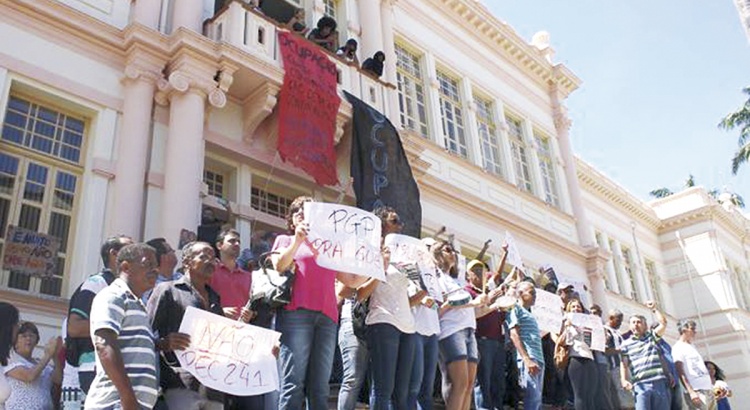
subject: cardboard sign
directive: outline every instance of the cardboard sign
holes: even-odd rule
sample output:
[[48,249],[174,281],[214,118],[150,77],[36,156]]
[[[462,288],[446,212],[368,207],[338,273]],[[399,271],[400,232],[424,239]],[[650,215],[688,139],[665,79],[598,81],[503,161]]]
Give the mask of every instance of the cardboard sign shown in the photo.
[[561,298],[557,295],[540,289],[536,289],[536,298],[535,303],[532,308],[532,313],[537,321],[539,327],[542,332],[559,332],[561,328],[563,317],[563,306]]
[[242,323],[192,307],[187,307],[179,331],[191,336],[191,346],[187,349],[175,353],[183,369],[191,373],[204,385],[212,389],[239,396],[250,396],[263,394],[276,390],[279,385],[277,362],[271,351],[279,341],[281,334],[270,330]]
[[2,269],[15,271],[38,277],[49,277],[55,275],[57,266],[57,253],[60,246],[60,239],[50,235],[14,226],[8,225],[5,241],[3,256]]
[[381,220],[373,214],[358,208],[336,204],[313,202],[306,202],[304,206],[305,221],[309,224],[308,240],[310,245],[317,253],[316,262],[322,267],[338,271],[376,278],[382,281],[386,281],[381,250]]
[[442,301],[442,293],[436,275],[436,268],[432,259],[432,255],[426,246],[420,240],[410,236],[399,234],[390,234],[385,237],[384,244],[389,248],[391,255],[390,257],[391,263],[400,264],[405,264],[416,263],[420,276],[419,284],[424,289],[434,298],[439,301]]
[[504,240],[508,247],[508,255],[506,261],[509,264],[519,269],[523,272],[525,272],[523,261],[521,257],[520,251],[518,249],[514,239],[510,232],[506,231],[506,234]]
[[579,313],[571,313],[571,323],[584,333],[584,338],[591,349],[604,352],[606,345],[606,340],[602,319],[595,315]]

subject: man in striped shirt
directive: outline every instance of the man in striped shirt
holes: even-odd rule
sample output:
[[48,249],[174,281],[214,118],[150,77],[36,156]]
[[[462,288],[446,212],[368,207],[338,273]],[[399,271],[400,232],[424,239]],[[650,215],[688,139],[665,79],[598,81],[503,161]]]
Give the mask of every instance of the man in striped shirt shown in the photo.
[[664,368],[665,364],[662,357],[657,343],[664,333],[667,323],[666,318],[656,307],[654,302],[647,302],[646,306],[652,309],[659,323],[653,331],[649,331],[645,317],[636,314],[630,318],[630,329],[633,335],[623,343],[621,349],[622,361],[620,369],[622,386],[625,390],[635,392],[635,410],[658,410],[670,408],[670,400],[669,377]]
[[91,336],[96,352],[97,373],[86,398],[85,409],[137,410],[144,408],[151,409],[156,404],[158,389],[154,338],[145,308],[141,300],[143,293],[154,287],[158,273],[155,250],[146,244],[130,244],[121,249],[117,257],[118,277],[112,284],[97,294],[93,301],[90,318],[91,328]]
[[517,351],[517,363],[519,371],[519,383],[524,390],[524,410],[540,410],[542,405],[542,396],[544,377],[544,357],[542,347],[540,331],[536,320],[530,311],[535,302],[536,296],[536,290],[531,282],[521,282],[517,287],[519,302],[508,314],[506,319],[510,330],[510,337]]

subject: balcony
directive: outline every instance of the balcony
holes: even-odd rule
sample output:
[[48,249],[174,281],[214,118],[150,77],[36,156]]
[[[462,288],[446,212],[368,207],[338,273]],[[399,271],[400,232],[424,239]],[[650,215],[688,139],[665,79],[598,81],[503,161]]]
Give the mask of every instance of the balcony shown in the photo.
[[[238,1],[232,1],[204,24],[204,35],[217,42],[229,44],[247,52],[261,63],[283,70],[283,63],[278,43],[278,31],[288,31],[277,22],[255,11]],[[361,70],[358,66],[338,58],[333,54],[321,48],[320,50],[336,65],[338,73],[338,87],[341,98],[345,101],[342,91],[346,91],[366,102],[379,111],[390,117],[388,99],[395,86],[384,82],[370,74]],[[263,82],[274,81],[263,72],[245,72],[240,68],[241,72],[234,75],[235,79],[230,94],[238,93],[237,97],[244,101],[259,87],[264,89]],[[273,88],[280,87],[281,83],[273,85]],[[248,78],[243,74],[249,74],[254,80]],[[342,104],[342,111],[347,104]],[[342,130],[339,131],[338,139]]]

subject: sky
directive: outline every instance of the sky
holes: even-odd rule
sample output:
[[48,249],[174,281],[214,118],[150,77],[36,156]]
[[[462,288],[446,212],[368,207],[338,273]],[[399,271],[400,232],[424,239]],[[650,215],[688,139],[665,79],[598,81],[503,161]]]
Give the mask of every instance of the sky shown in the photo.
[[750,162],[740,169],[737,176],[731,176],[731,158],[737,149],[738,131],[728,132],[716,127],[722,117],[740,107],[746,99],[741,89],[750,85],[750,46],[732,0],[483,0],[484,4],[501,20],[506,22],[528,43],[536,32],[544,30],[550,33],[550,42],[555,52],[554,62],[564,64],[582,80],[582,85],[566,101],[573,124],[570,133],[574,152],[642,200],[650,200],[648,193],[654,188],[666,187],[676,192],[681,190],[690,173],[698,184],[709,188],[727,189],[742,196],[746,203],[746,213],[750,207]]

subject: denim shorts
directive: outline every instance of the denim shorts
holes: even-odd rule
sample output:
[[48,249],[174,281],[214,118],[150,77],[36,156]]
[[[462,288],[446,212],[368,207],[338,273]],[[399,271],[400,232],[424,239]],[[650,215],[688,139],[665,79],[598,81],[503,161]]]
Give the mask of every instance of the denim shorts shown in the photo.
[[474,329],[470,328],[466,328],[456,332],[445,338],[439,341],[439,349],[441,362],[447,364],[455,361],[464,360],[476,363],[478,362],[478,349]]

